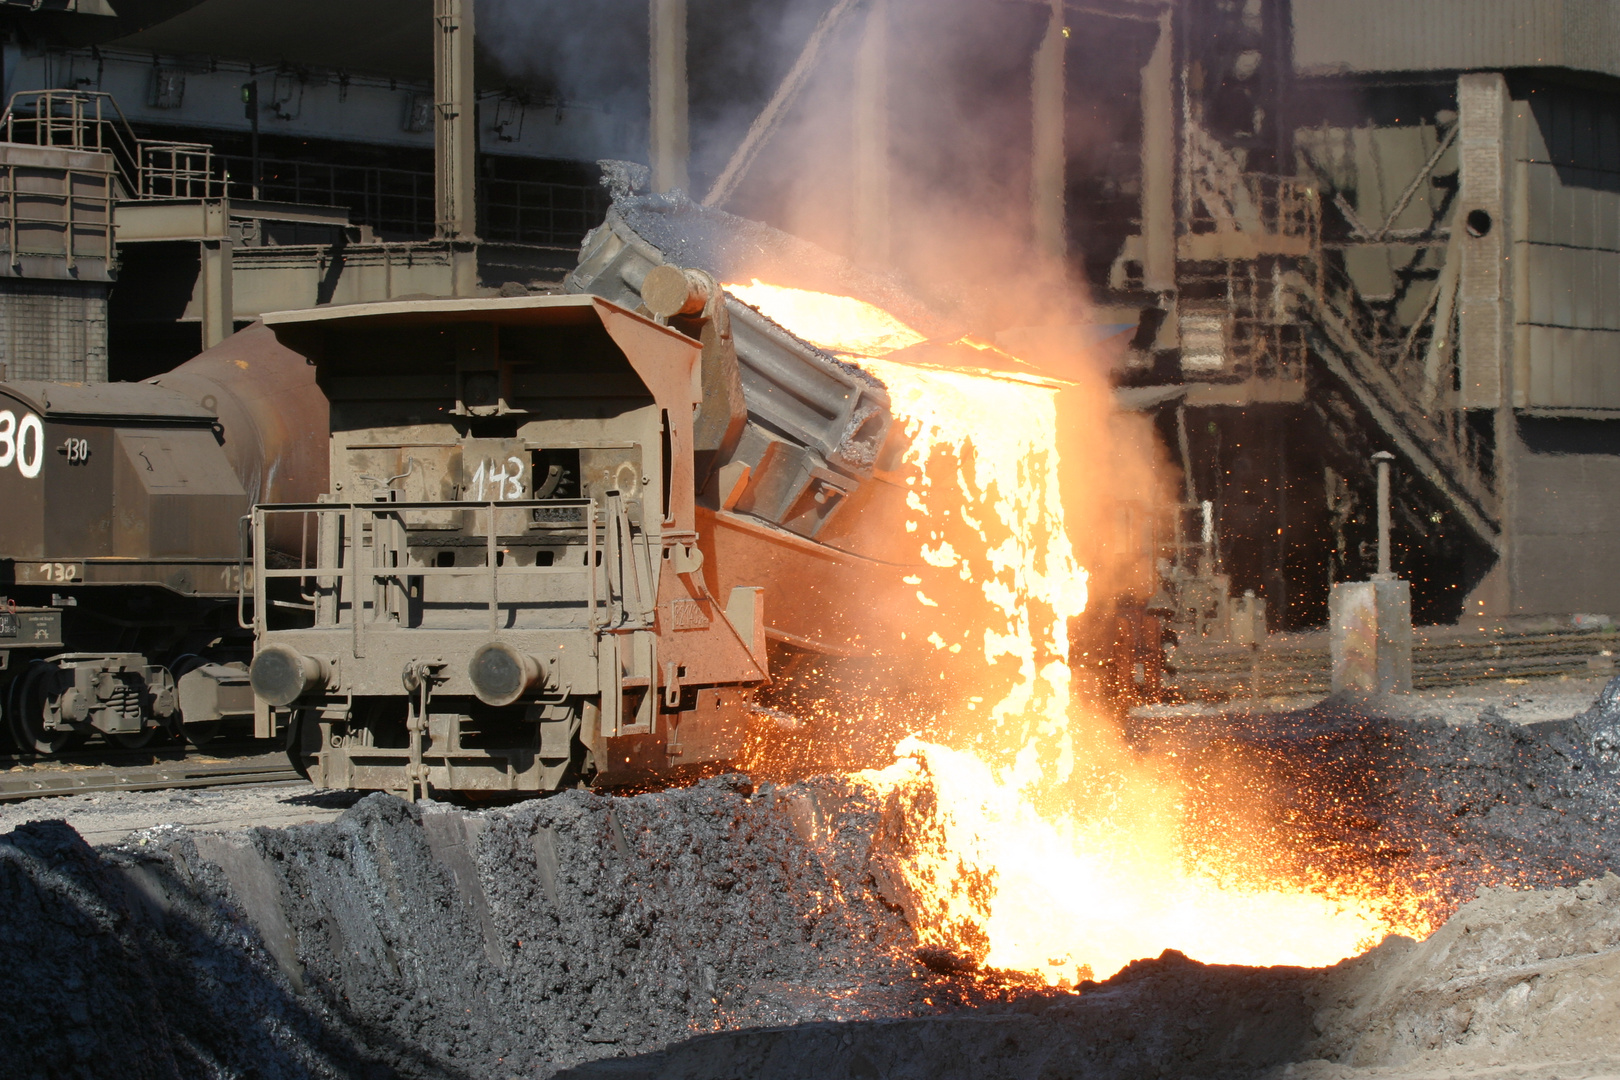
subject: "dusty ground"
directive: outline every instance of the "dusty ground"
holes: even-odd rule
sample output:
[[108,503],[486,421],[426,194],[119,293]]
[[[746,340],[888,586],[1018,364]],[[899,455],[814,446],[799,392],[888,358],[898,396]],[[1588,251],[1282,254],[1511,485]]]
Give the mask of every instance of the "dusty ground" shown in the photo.
[[[881,806],[861,790],[831,777],[778,787],[723,777],[686,789],[616,799],[580,792],[479,813],[372,796],[343,811],[340,798],[269,789],[171,795],[73,797],[4,808],[2,821],[66,815],[92,836],[142,830],[98,851],[65,824],[28,824],[0,838],[0,1029],[11,1074],[24,1076],[509,1077],[1173,1077],[1585,1077],[1620,1073],[1620,878],[1620,783],[1603,757],[1603,738],[1620,739],[1620,686],[1599,714],[1527,725],[1509,722],[1506,696],[1470,723],[1383,715],[1378,707],[1339,702],[1291,713],[1260,711],[1134,716],[1127,732],[1145,755],[1174,758],[1197,779],[1198,810],[1215,827],[1233,813],[1299,866],[1349,867],[1430,885],[1446,927],[1420,945],[1398,940],[1331,970],[1209,968],[1170,953],[1075,995],[992,976],[940,976],[915,961],[911,931],[877,892],[868,863]],[[221,830],[274,821],[277,814],[316,823]],[[1543,690],[1512,688],[1533,709]]]
[[598,1062],[561,1074],[575,1080],[689,1080],[731,1076],[810,1080],[814,1077],[958,1078],[1222,1076],[1302,1080],[1371,1080],[1377,1078],[1576,1078],[1620,1075],[1620,878],[1612,876],[1572,888],[1529,893],[1498,889],[1483,894],[1422,945],[1393,938],[1371,953],[1328,970],[1215,968],[1173,955],[1138,963],[1092,991],[1071,998],[932,1018],[715,1034],[640,1059]]
[[119,792],[0,803],[0,833],[30,821],[45,818],[67,821],[92,846],[117,843],[133,832],[167,825],[209,831],[261,826],[274,828],[333,821],[359,798],[353,793],[315,791],[306,781],[155,792]]
[[[1425,689],[1379,701],[1381,714],[1412,720],[1435,720],[1454,725],[1474,724],[1491,709],[1510,722],[1524,724],[1568,718],[1589,708],[1608,681],[1605,677],[1577,677],[1565,675],[1548,678],[1498,679],[1454,687]],[[1266,714],[1309,708],[1323,701],[1323,694],[1271,694],[1260,697],[1239,697],[1225,703],[1197,703],[1143,706],[1133,710],[1131,716],[1141,719]]]

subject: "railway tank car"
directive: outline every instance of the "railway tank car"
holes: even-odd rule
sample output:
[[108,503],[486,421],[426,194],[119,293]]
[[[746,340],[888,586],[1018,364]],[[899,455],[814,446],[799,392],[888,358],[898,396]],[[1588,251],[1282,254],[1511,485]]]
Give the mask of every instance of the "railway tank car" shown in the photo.
[[0,708],[13,741],[26,752],[55,753],[98,731],[114,744],[133,747],[183,731],[203,742],[224,719],[250,717],[254,705],[246,674],[252,637],[238,625],[237,601],[243,569],[241,521],[255,501],[311,498],[325,487],[325,458],[308,449],[325,444],[326,410],[307,363],[256,325],[161,377],[139,384],[0,383]]
[[[330,406],[330,491],[313,503],[257,506],[253,512],[255,652],[251,686],[284,720],[292,760],[321,787],[534,794],[591,777],[642,775],[731,758],[741,735],[747,689],[767,679],[764,639],[765,598],[745,581],[721,586],[695,514],[702,476],[741,434],[745,408],[729,348],[708,334],[721,293],[711,279],[668,270],[669,317],[690,333],[593,296],[404,301],[271,314],[265,321],[284,344],[310,358]],[[270,591],[278,581],[292,584],[309,608],[301,625],[278,627],[268,621]],[[266,541],[279,528],[309,537],[295,565],[277,565]]]

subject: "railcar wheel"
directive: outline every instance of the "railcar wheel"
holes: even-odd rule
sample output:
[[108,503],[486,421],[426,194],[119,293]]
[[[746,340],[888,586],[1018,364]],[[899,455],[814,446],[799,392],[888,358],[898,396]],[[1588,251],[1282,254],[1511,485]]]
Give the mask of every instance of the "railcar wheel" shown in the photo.
[[26,674],[14,684],[14,702],[9,718],[13,739],[23,752],[47,755],[58,754],[82,742],[84,737],[76,731],[45,730],[46,681],[54,674],[55,668],[43,661],[35,661]]

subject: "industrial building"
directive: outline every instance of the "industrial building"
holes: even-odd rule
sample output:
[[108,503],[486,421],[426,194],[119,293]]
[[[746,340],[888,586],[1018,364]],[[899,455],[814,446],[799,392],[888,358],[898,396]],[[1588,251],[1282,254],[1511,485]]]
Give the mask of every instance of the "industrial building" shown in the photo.
[[0,1034],[11,1076],[330,1076],[461,1078],[1299,1077],[1344,1080],[1614,1077],[1620,971],[1620,511],[1620,0],[0,0],[0,930]]
[[[1216,615],[1246,591],[1265,601],[1272,628],[1320,625],[1330,585],[1373,569],[1372,452],[1396,454],[1395,571],[1411,581],[1417,620],[1620,611],[1620,525],[1606,495],[1620,477],[1620,374],[1613,374],[1620,264],[1620,7],[1596,0],[1103,0],[1002,3],[851,0],[787,6],[678,0],[598,5],[570,32],[557,15],[494,0],[352,0],[339,4],[245,0],[15,0],[0,6],[4,34],[6,262],[0,287],[1,358],[10,378],[130,379],[162,371],[269,310],[420,295],[469,296],[554,289],[608,205],[595,161],[625,158],[650,165],[650,184],[797,231],[862,263],[917,278],[938,249],[906,205],[949,196],[992,204],[1028,248],[1060,261],[1090,290],[1092,326],[1038,327],[1045,352],[1107,353],[1120,404],[1149,415],[1178,474],[1179,514],[1126,515],[1137,541],[1162,555],[1184,619]],[[813,217],[792,209],[808,142],[824,166]],[[1012,347],[1033,337],[1014,312],[985,328]],[[1092,349],[1100,327],[1127,328],[1112,350]],[[937,119],[950,107],[956,142],[940,145]],[[841,122],[803,119],[833,97]],[[1214,551],[1191,555],[1206,515]]]

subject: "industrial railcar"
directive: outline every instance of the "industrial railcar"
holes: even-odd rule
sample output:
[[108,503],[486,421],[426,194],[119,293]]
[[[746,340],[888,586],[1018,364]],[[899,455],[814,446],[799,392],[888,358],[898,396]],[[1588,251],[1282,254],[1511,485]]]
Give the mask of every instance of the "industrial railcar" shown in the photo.
[[[752,705],[771,668],[836,665],[854,696],[897,696],[902,685],[941,686],[934,648],[905,631],[915,610],[915,575],[929,573],[906,529],[905,433],[879,380],[802,340],[724,292],[719,282],[781,271],[810,285],[897,302],[895,289],[790,236],[673,198],[624,197],[586,241],[562,296],[404,302],[271,314],[264,320],[283,344],[309,357],[331,406],[330,490],[318,505],[262,506],[254,511],[255,689],[274,709],[295,761],[318,785],[357,789],[537,792],[589,778],[601,782],[735,760],[750,724],[798,722]],[[275,628],[266,589],[291,585],[308,609],[304,625]],[[264,536],[305,535],[297,565],[277,565]],[[703,269],[674,266],[672,251]]]
[[[739,436],[744,407],[733,361],[699,342],[721,293],[711,280],[666,269],[672,320],[692,323],[688,334],[608,301],[587,296],[392,302],[268,315],[265,321],[283,343],[309,358],[330,405],[330,489],[319,502],[257,506],[253,513],[254,691],[281,715],[294,761],[320,786],[405,791],[538,792],[590,778],[659,772],[734,757],[742,733],[746,690],[767,678],[763,597],[745,582],[722,588],[696,521],[696,497],[716,456]],[[307,607],[301,624],[279,628],[270,621],[275,583],[291,584]],[[296,561],[279,560],[268,540],[277,532],[305,537]]]
[[0,706],[12,741],[27,752],[55,753],[96,732],[129,748],[184,731],[203,742],[226,720],[249,718],[255,709],[246,674],[252,639],[237,623],[237,598],[244,569],[241,524],[251,505],[265,498],[305,498],[325,489],[325,457],[310,457],[308,447],[325,443],[326,411],[309,366],[256,326],[161,377],[139,384],[0,383]]

